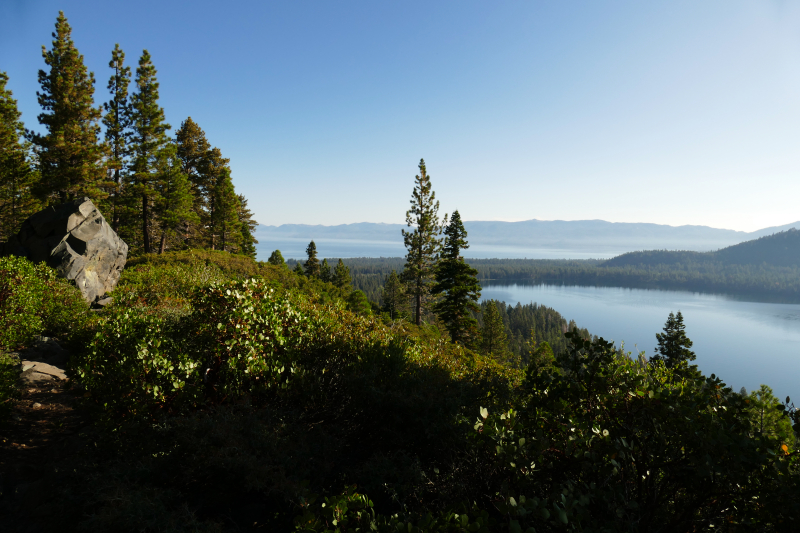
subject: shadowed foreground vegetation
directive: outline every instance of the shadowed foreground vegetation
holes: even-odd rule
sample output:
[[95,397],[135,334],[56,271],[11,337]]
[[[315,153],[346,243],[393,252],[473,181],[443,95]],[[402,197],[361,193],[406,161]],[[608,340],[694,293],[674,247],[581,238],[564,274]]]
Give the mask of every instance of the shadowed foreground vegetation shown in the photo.
[[[49,512],[11,515],[6,500],[2,519],[13,527],[45,531],[562,531],[796,531],[800,522],[798,454],[788,410],[766,389],[745,397],[686,364],[670,366],[631,359],[602,339],[591,339],[575,330],[567,334],[568,345],[516,368],[454,344],[434,325],[415,326],[348,304],[350,289],[297,274],[286,268],[220,252],[184,252],[134,259],[124,273],[111,305],[99,313],[69,308],[81,318],[59,333],[72,352],[69,371],[84,414],[94,422],[81,432],[85,450],[50,472],[38,485]],[[8,304],[48,276],[42,268],[17,265],[13,285],[0,278],[0,298],[0,332],[17,319],[22,307]],[[24,346],[32,335],[57,327],[46,324],[0,349]]]

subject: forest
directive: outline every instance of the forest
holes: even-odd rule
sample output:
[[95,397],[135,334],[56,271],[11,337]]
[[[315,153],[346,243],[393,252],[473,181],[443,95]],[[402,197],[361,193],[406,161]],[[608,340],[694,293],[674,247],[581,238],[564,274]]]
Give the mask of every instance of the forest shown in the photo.
[[[793,532],[800,528],[800,411],[765,385],[756,391],[734,391],[715,375],[701,373],[680,311],[667,315],[653,358],[627,352],[542,305],[481,301],[481,278],[575,281],[570,277],[670,279],[680,268],[660,263],[617,266],[594,262],[466,261],[469,239],[458,210],[441,215],[426,162],[420,158],[401,235],[407,254],[403,259],[328,259],[309,241],[305,261],[285,261],[278,249],[264,262],[254,258],[253,222],[244,198],[235,193],[228,162],[188,117],[172,140],[157,100],[158,88],[151,56],[143,52],[129,96],[130,73],[118,46],[112,53],[109,104],[93,105],[94,76],[86,71],[62,12],[39,74],[42,134],[25,130],[4,77],[0,89],[0,175],[3,239],[12,234],[31,211],[85,195],[93,199],[132,250],[106,306],[90,306],[76,286],[48,265],[13,256],[0,257],[0,521],[2,531],[226,532],[247,531],[346,532],[658,532],[717,531]],[[22,384],[22,360],[39,345],[55,342],[66,353],[65,378]],[[760,269],[797,267],[725,264],[701,270],[697,261],[682,279],[706,280],[742,267],[743,278]]]

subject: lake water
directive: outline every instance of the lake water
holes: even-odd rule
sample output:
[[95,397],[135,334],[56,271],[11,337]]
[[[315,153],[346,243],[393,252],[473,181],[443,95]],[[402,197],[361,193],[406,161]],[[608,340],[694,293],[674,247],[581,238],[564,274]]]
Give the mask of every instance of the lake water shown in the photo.
[[[319,257],[332,258],[377,257],[404,257],[407,252],[400,237],[396,241],[391,241],[320,238],[314,239]],[[547,248],[526,248],[486,245],[472,245],[466,253],[471,258],[489,258],[570,259],[606,259],[620,255],[623,251],[595,251]],[[256,246],[258,260],[266,261],[275,249],[279,249],[284,259],[306,259],[306,248],[311,240],[307,238],[279,237],[256,233],[256,237],[259,242]]]
[[741,301],[733,297],[689,292],[618,288],[540,285],[489,281],[483,283],[482,298],[500,300],[510,304],[535,302],[555,309],[568,320],[574,319],[579,327],[585,327],[593,334],[620,343],[624,341],[626,351],[646,350],[647,356],[652,356],[657,342],[654,334],[661,332],[670,312],[682,311],[687,335],[694,343],[692,349],[697,355],[696,365],[707,375],[714,373],[737,391],[743,386],[749,391],[757,389],[762,382],[769,385],[780,400],[789,395],[798,403],[800,396],[800,305]]

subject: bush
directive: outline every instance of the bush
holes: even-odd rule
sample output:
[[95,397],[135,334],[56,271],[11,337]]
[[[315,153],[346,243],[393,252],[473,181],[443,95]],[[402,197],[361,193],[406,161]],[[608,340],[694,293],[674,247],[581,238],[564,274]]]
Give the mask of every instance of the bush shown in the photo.
[[67,339],[73,334],[85,328],[89,320],[88,307],[77,288],[62,279],[50,268],[43,264],[34,265],[25,259],[11,256],[0,258],[0,350],[21,348],[31,342],[34,337],[43,333]]

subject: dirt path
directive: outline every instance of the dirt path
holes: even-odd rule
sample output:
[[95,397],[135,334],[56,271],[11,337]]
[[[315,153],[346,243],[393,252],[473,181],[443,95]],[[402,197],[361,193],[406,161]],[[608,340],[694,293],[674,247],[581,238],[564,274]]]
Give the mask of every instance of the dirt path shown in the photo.
[[76,397],[64,380],[53,379],[22,384],[22,397],[16,404],[10,421],[0,425],[0,530],[26,532],[48,531],[43,524],[51,524],[56,507],[45,495],[51,493],[42,486],[61,465],[70,464],[70,458],[83,449],[85,439],[80,437],[81,429],[87,427],[88,421],[75,407]]

